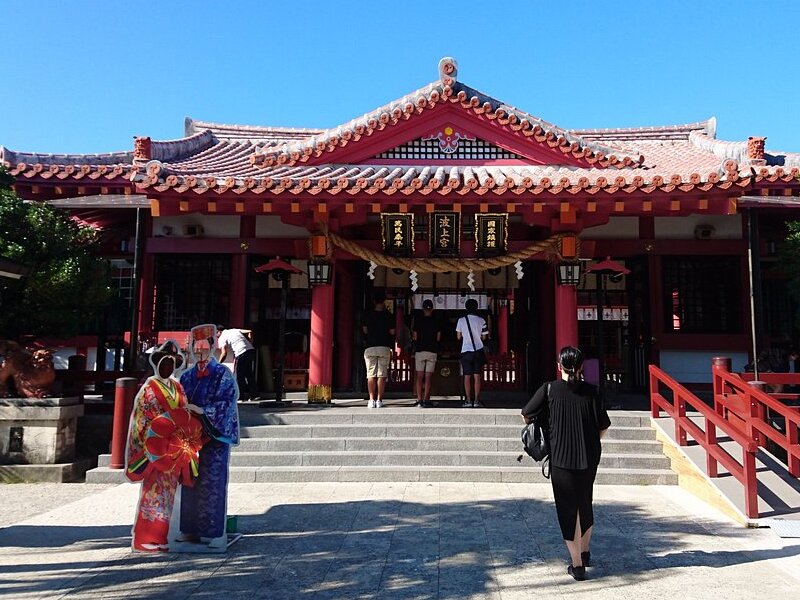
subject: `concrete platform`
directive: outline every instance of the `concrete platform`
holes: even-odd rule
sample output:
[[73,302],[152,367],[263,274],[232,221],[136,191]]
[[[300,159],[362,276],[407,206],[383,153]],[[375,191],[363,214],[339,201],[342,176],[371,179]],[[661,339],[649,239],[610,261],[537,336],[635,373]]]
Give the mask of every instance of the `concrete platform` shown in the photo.
[[595,524],[589,580],[578,583],[566,574],[567,554],[557,523],[549,484],[404,483],[306,483],[232,484],[229,495],[229,514],[236,514],[243,537],[226,555],[131,554],[130,531],[139,491],[138,485],[92,486],[81,484],[0,485],[0,578],[0,594],[13,600],[52,599],[208,599],[331,600],[374,599],[507,600],[569,598],[600,600],[666,599],[727,600],[794,597],[800,584],[800,542],[778,538],[768,529],[744,529],[676,486],[598,486],[595,490]]

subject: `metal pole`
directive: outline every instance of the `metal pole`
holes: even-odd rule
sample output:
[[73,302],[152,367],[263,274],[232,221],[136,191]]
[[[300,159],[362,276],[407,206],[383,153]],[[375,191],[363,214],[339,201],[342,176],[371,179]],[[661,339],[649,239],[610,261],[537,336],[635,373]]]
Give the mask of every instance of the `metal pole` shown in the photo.
[[747,213],[748,217],[748,248],[747,252],[748,258],[748,266],[751,321],[752,348],[753,356],[753,367],[755,380],[759,380],[758,365],[757,342],[756,315],[755,290],[753,260],[753,245],[755,236],[754,225],[754,217],[752,211],[748,209]]
[[132,310],[130,326],[130,342],[127,355],[125,359],[125,372],[132,373],[136,370],[136,360],[138,356],[140,317],[141,271],[142,258],[144,242],[143,236],[144,232],[144,211],[138,207],[136,209],[136,221],[134,251],[133,278],[132,301]]

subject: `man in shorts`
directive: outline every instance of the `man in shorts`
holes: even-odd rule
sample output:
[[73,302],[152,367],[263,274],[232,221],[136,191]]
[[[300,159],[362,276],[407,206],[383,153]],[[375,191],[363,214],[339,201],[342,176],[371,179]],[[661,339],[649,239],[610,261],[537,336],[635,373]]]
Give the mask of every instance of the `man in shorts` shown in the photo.
[[477,315],[478,304],[475,299],[469,298],[465,304],[466,314],[458,320],[456,328],[457,339],[462,342],[461,355],[460,361],[464,380],[465,400],[462,406],[476,408],[479,404],[479,397],[481,389],[481,381],[483,368],[485,361],[484,341],[488,335],[488,329],[486,321]]
[[362,330],[365,337],[366,348],[364,352],[364,357],[366,366],[369,397],[368,408],[383,408],[382,400],[391,357],[392,347],[394,345],[395,327],[394,317],[385,309],[385,294],[376,292],[374,299],[374,309],[365,315],[362,322]]
[[412,337],[415,347],[415,363],[416,367],[415,388],[417,399],[416,405],[421,407],[432,406],[430,401],[431,381],[435,368],[439,346],[442,334],[438,319],[433,314],[433,301],[427,298],[423,303],[423,315],[415,317],[412,327]]

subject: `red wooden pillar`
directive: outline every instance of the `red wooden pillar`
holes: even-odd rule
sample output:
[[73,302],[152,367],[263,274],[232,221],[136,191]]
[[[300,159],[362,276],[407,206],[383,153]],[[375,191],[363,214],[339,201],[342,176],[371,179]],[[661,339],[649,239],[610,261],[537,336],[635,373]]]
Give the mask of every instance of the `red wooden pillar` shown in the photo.
[[564,346],[578,346],[577,296],[577,290],[574,285],[555,285],[555,317],[556,339],[556,357],[558,353]]
[[498,351],[500,355],[504,355],[508,354],[508,340],[509,300],[502,297],[498,312],[498,321],[497,325],[498,337]]
[[229,318],[229,323],[228,327],[245,327],[245,309],[247,289],[247,272],[248,256],[245,254],[236,254],[232,256],[232,266],[230,288]]
[[353,387],[352,375],[353,371],[354,349],[354,341],[353,336],[355,323],[354,306],[354,281],[347,262],[339,262],[335,265],[336,269],[335,277],[337,282],[335,293],[335,306],[339,308],[336,317],[336,338],[335,343],[336,357],[335,386],[340,389]]
[[334,326],[334,284],[315,286],[311,291],[311,335],[309,347],[309,370],[308,403],[330,403],[331,396]]

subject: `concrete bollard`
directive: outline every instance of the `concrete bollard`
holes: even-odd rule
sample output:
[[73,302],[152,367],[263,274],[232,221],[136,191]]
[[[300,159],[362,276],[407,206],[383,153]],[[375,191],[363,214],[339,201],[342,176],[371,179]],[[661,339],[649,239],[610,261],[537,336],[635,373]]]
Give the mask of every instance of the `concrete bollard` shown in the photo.
[[115,384],[115,400],[114,405],[110,469],[123,469],[125,464],[125,449],[127,438],[129,420],[133,407],[133,401],[136,393],[137,379],[130,377],[117,378]]

